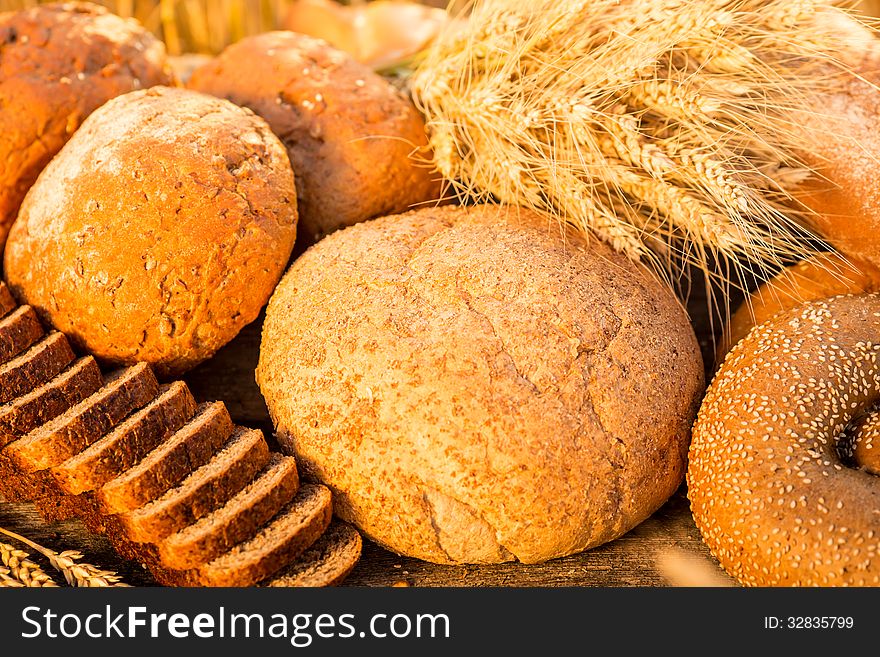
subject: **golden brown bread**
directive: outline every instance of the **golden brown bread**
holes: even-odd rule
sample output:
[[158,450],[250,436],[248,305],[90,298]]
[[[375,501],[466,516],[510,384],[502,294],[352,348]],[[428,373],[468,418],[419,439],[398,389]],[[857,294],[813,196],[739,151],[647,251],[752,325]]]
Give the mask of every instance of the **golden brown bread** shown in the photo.
[[716,360],[719,365],[730,348],[746,336],[752,328],[761,324],[778,314],[807,302],[825,299],[840,295],[868,293],[880,290],[880,273],[871,265],[865,263],[855,264],[835,253],[820,253],[786,269],[763,284],[748,297],[731,317],[716,350]]
[[296,177],[302,231],[313,241],[342,227],[382,215],[399,212],[440,198],[440,176],[429,167],[430,157],[423,121],[409,99],[365,66],[321,40],[290,32],[274,32],[246,38],[231,46],[211,62],[195,71],[187,86],[222,97],[250,108],[265,119],[287,147]]
[[39,6],[19,12],[0,15],[0,42],[3,52],[0,62],[0,213],[0,252],[26,192],[43,169],[90,113],[110,99],[133,90],[173,82],[162,43],[133,20],[125,20],[94,4],[80,2]]
[[52,325],[67,333],[78,347],[111,364],[152,363],[162,376],[184,371],[212,355],[258,315],[287,264],[296,234],[296,202],[293,175],[284,148],[261,118],[226,101],[187,90],[157,87],[116,98],[93,113],[31,189],[9,238],[5,256],[7,280],[17,297],[32,306]]
[[687,316],[668,288],[638,266],[597,242],[591,243],[524,209],[480,206],[426,209],[357,225],[327,237],[296,261],[272,296],[264,326],[257,377],[284,448],[297,455],[304,470],[332,488],[337,512],[378,542],[399,553],[441,563],[518,561],[536,562],[576,552],[620,536],[654,512],[682,482],[690,427],[703,385],[702,359]]
[[759,326],[733,348],[711,384],[696,421],[689,455],[688,490],[694,517],[708,546],[730,574],[748,585],[880,585],[880,479],[865,470],[847,467],[842,460],[837,440],[880,400],[880,296],[862,295],[812,302],[788,311]]

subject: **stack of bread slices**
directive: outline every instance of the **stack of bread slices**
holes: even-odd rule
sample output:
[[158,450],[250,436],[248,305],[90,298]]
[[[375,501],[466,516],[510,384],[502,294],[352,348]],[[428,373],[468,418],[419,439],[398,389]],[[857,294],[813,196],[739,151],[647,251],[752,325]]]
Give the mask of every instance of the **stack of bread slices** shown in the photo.
[[183,381],[160,385],[149,365],[140,364],[104,375],[92,356],[77,358],[63,333],[45,331],[32,307],[18,306],[4,283],[0,282],[0,498],[33,501],[48,520],[79,516],[90,530],[105,533],[122,556],[143,562],[161,584],[196,586],[320,586],[337,584],[348,575],[360,556],[361,536],[350,525],[332,521],[331,492],[324,486],[300,483],[294,458],[271,452],[262,432],[234,425],[223,402],[198,404]]

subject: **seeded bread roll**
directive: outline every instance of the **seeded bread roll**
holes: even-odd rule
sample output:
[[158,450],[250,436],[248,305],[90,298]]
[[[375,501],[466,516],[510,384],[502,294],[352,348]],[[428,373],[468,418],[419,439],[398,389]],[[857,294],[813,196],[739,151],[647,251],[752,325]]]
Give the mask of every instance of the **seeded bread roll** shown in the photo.
[[125,20],[109,13],[102,7],[88,3],[67,3],[41,6],[15,13],[0,14],[0,154],[0,252],[26,192],[43,169],[90,113],[110,99],[136,89],[171,83],[172,79],[162,44],[134,20]]
[[47,168],[28,194],[8,242],[5,259],[8,282],[17,297],[35,308],[48,323],[66,332],[76,345],[112,365],[148,362],[163,376],[183,372],[211,356],[258,315],[286,266],[296,234],[296,200],[293,176],[284,148],[261,118],[226,101],[187,90],[157,87],[116,98],[95,112]]
[[622,535],[656,510],[682,483],[690,427],[704,383],[700,352],[686,314],[669,290],[644,270],[598,242],[588,244],[572,232],[564,236],[553,221],[522,209],[481,206],[426,209],[357,225],[325,238],[294,263],[272,297],[264,326],[257,377],[284,449],[297,455],[306,472],[333,489],[335,510],[378,542],[399,553],[441,563],[538,562],[583,550]]
[[405,211],[413,206],[436,200],[440,194],[439,175],[429,167],[430,155],[423,121],[408,98],[365,66],[321,40],[290,32],[273,32],[247,38],[227,48],[211,62],[195,71],[187,86],[222,97],[250,108],[265,119],[286,145],[296,176],[302,229],[313,241],[342,227],[382,215]]
[[880,481],[868,466],[859,470],[862,449],[857,448],[856,463],[844,463],[838,440],[847,433],[867,431],[860,418],[866,415],[876,423],[875,409],[880,397],[880,296],[863,294],[812,302],[778,315],[752,331],[731,350],[709,389],[694,426],[688,471],[688,492],[694,517],[704,539],[723,567],[744,584],[756,586],[807,586],[880,585]]

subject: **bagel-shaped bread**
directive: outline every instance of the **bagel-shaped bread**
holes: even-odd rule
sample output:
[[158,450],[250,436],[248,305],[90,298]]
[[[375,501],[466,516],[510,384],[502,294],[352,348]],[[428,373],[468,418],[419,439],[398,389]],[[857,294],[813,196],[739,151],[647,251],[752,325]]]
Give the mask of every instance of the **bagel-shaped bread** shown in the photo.
[[855,264],[835,253],[830,252],[817,254],[787,268],[752,292],[731,317],[716,350],[716,360],[719,365],[730,348],[742,339],[756,326],[787,310],[797,307],[806,302],[820,300],[847,294],[859,294],[880,291],[880,273],[872,266],[865,263]]
[[118,97],[94,112],[46,169],[26,197],[6,246],[5,265],[9,285],[21,302],[31,304],[49,324],[66,333],[81,348],[110,364],[152,363],[162,375],[179,374],[211,356],[257,316],[286,267],[296,234],[296,201],[293,175],[284,148],[261,118],[224,100],[187,90],[159,87]]
[[425,209],[360,224],[326,237],[296,261],[273,294],[264,324],[257,378],[284,449],[297,455],[306,472],[333,487],[335,511],[394,552],[440,563],[538,562],[580,551],[618,537],[652,514],[682,482],[691,423],[703,388],[702,358],[686,313],[667,287],[645,270],[602,245],[562,231],[554,220],[523,209],[484,205]]
[[113,97],[141,88],[172,83],[163,44],[133,20],[125,20],[96,5],[88,3],[66,3],[40,6],[18,12],[0,14],[0,205],[0,253],[25,194],[43,169],[90,113]]
[[746,585],[769,586],[802,585],[880,585],[880,479],[863,468],[847,467],[841,459],[838,438],[880,399],[880,296],[861,294],[808,303],[780,315],[758,327],[732,349],[709,388],[698,415],[689,454],[688,489],[695,521],[706,543],[727,572]]
[[430,166],[431,155],[422,118],[408,98],[380,76],[322,40],[291,32],[271,32],[243,39],[225,49],[216,59],[195,71],[187,86],[250,108],[265,119],[287,147],[297,179],[301,231],[313,241],[342,227],[437,200],[441,194],[439,176]]

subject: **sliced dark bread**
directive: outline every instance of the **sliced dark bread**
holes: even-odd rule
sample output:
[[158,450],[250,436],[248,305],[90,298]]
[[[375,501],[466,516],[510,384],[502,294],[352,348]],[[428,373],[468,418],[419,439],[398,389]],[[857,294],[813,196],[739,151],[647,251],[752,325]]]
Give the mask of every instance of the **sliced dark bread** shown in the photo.
[[16,308],[18,304],[13,297],[7,285],[0,279],[0,317],[3,317]]
[[95,490],[135,464],[185,424],[195,412],[197,405],[185,382],[178,381],[160,388],[158,396],[145,406],[131,415],[104,436],[79,453],[51,469],[62,490],[73,495]]
[[28,393],[53,378],[67,367],[75,357],[66,337],[61,333],[53,332],[13,359],[0,366],[0,404],[4,404],[20,396]]
[[285,565],[290,563],[307,549],[318,539],[328,526],[332,517],[332,497],[329,489],[321,485],[305,484],[300,487],[295,498],[252,538],[237,545],[224,554],[199,568],[196,580],[200,586],[237,587],[248,586],[267,578]]
[[221,450],[207,463],[193,472],[177,486],[155,500],[134,511],[120,515],[120,519],[130,539],[136,542],[157,542],[181,530],[221,507],[248,485],[269,461],[270,453],[262,432],[238,427]]
[[272,453],[268,464],[255,480],[220,508],[191,525],[168,537],[158,544],[160,556],[164,567],[181,570],[188,570],[213,560],[239,543],[252,537],[295,496],[298,488],[298,476],[295,458]]
[[69,410],[6,447],[7,452],[17,467],[26,472],[35,472],[56,466],[98,440],[130,414],[148,403],[158,395],[159,385],[150,367],[143,363],[110,374],[102,388]]
[[28,306],[22,306],[10,313],[0,321],[0,363],[5,363],[29,348],[41,338],[45,333],[32,307]]
[[48,382],[26,394],[0,407],[0,449],[13,440],[23,436],[68,410],[98,390],[103,385],[103,377],[95,360],[91,356],[76,361],[67,369]]
[[272,587],[318,587],[335,586],[341,583],[352,571],[360,558],[362,549],[362,540],[359,532],[349,524],[337,521],[333,523],[316,542],[293,562],[278,574],[260,585]]
[[137,464],[105,484],[96,494],[106,513],[123,513],[136,509],[165,494],[168,490],[177,485],[188,475],[209,461],[232,434],[233,424],[225,406],[221,401],[199,405],[194,417],[184,426],[148,454]]

